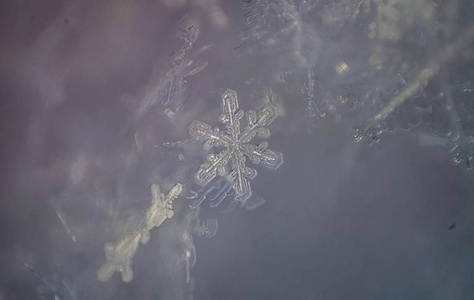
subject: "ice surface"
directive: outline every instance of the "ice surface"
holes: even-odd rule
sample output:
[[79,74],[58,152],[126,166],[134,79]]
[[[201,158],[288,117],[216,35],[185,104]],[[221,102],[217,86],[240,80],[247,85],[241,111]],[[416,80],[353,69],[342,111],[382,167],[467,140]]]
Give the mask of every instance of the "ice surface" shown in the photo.
[[[0,1],[0,75],[0,156],[1,161],[0,240],[0,299],[470,299],[473,294],[473,172],[467,172],[473,165],[474,6],[472,0],[247,0],[65,1]],[[226,213],[239,204],[247,209]],[[221,87],[231,88],[218,98]],[[279,151],[285,153],[285,165]]]

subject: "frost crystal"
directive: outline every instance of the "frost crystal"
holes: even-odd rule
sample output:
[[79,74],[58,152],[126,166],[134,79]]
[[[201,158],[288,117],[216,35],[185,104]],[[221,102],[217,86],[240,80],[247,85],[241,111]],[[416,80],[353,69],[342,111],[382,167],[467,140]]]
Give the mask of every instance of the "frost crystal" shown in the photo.
[[193,138],[204,141],[204,149],[209,150],[213,147],[223,147],[224,149],[217,154],[212,153],[207,156],[207,162],[203,163],[195,174],[195,180],[200,186],[205,186],[209,183],[218,175],[226,178],[232,185],[234,192],[234,201],[242,206],[251,197],[252,193],[248,179],[253,179],[257,174],[256,170],[246,166],[246,156],[255,164],[261,164],[272,169],[276,169],[283,163],[282,154],[268,149],[268,143],[264,141],[257,145],[248,143],[256,136],[267,138],[271,132],[265,126],[269,125],[278,115],[276,106],[267,103],[258,113],[252,109],[245,114],[247,123],[242,131],[240,127],[240,121],[245,113],[239,109],[237,95],[235,91],[228,89],[222,94],[221,112],[217,120],[225,125],[226,130],[222,132],[217,127],[213,128],[209,125],[199,121],[193,121],[189,127],[190,134]]
[[98,280],[104,282],[109,280],[115,271],[121,272],[123,282],[131,282],[133,278],[133,273],[131,267],[131,261],[137,250],[140,242],[145,245],[149,240],[149,231],[155,227],[159,227],[167,218],[172,218],[174,214],[173,209],[172,202],[179,196],[182,191],[182,185],[178,182],[166,196],[160,192],[159,186],[154,184],[151,187],[151,192],[153,197],[152,204],[148,209],[146,213],[146,222],[137,229],[121,238],[114,244],[110,243],[106,243],[104,248],[107,260],[98,271],[97,276]]

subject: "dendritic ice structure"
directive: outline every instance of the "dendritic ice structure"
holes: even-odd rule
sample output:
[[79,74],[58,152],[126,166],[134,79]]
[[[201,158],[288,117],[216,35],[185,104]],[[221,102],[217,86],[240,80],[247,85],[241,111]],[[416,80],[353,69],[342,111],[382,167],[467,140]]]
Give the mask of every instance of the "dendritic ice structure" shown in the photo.
[[255,164],[261,164],[271,169],[278,169],[283,162],[282,154],[268,149],[268,143],[264,141],[257,145],[249,144],[255,136],[265,139],[270,135],[270,131],[265,126],[269,126],[278,115],[278,110],[273,104],[267,104],[259,111],[250,110],[245,115],[247,124],[241,131],[240,121],[244,116],[244,112],[240,110],[236,91],[228,89],[222,93],[221,111],[218,120],[225,125],[226,130],[221,132],[217,127],[213,128],[209,125],[196,120],[189,125],[189,133],[193,138],[204,141],[204,149],[209,150],[213,147],[222,147],[223,149],[217,154],[212,153],[207,156],[207,162],[203,163],[195,174],[195,181],[202,186],[206,186],[218,175],[226,178],[232,185],[234,192],[234,201],[242,207],[251,196],[252,192],[249,180],[255,178],[257,174],[256,170],[246,166],[246,156]]
[[112,276],[115,271],[121,272],[123,282],[131,282],[133,278],[133,274],[131,266],[131,261],[137,250],[140,242],[144,244],[148,243],[150,236],[149,231],[155,227],[159,227],[165,220],[174,216],[173,205],[173,201],[178,198],[182,191],[183,186],[178,182],[170,191],[167,195],[162,194],[158,185],[154,184],[151,187],[152,199],[152,203],[146,212],[146,219],[144,223],[136,229],[122,237],[115,243],[106,243],[104,247],[106,257],[106,261],[99,269],[97,275],[98,280],[104,282],[108,281]]

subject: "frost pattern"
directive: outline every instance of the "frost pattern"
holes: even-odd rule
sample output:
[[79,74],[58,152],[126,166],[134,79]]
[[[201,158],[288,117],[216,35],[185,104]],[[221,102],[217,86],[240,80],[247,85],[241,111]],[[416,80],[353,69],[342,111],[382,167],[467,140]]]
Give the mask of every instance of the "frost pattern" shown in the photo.
[[120,238],[115,244],[111,243],[106,243],[104,247],[107,261],[99,268],[97,275],[98,280],[104,282],[108,281],[112,276],[115,271],[122,273],[122,280],[125,282],[131,282],[133,278],[133,274],[131,266],[131,261],[137,250],[140,242],[144,244],[148,243],[150,237],[149,233],[154,227],[158,227],[168,218],[172,218],[174,214],[172,202],[182,193],[183,186],[178,182],[170,191],[167,195],[162,194],[158,185],[154,184],[151,186],[152,202],[146,213],[146,222],[134,231]]
[[190,23],[187,18],[184,18],[177,36],[182,42],[181,46],[173,52],[171,59],[171,67],[164,73],[157,74],[144,89],[142,100],[136,114],[136,118],[140,118],[153,106],[160,103],[165,109],[166,115],[173,121],[176,115],[187,99],[187,79],[201,72],[207,65],[208,61],[195,61],[196,57],[210,48],[210,44],[205,44],[193,53],[191,52],[195,44],[199,34],[199,28],[197,24]]
[[[375,106],[382,107],[377,110],[375,114],[369,117],[367,121],[360,125],[355,126],[354,141],[359,142],[364,139],[369,146],[380,141],[380,135],[385,131],[394,131],[398,128],[409,130],[412,126],[416,126],[420,123],[423,112],[429,111],[419,107],[417,103],[429,79],[436,74],[437,70],[429,67],[421,71],[413,82],[408,85],[404,79],[400,76],[393,81],[399,84],[394,84],[395,96],[390,97],[382,92],[378,93],[376,101],[383,103]],[[389,99],[387,104],[383,99]]]
[[316,3],[312,1],[272,0],[249,0],[251,1],[244,1],[243,9],[247,12],[244,15],[246,28],[242,33],[242,38],[243,44],[236,48],[243,48],[247,51],[254,54],[259,53],[263,53],[274,54],[275,51],[281,52],[291,50],[295,51],[294,55],[301,60],[302,65],[308,63],[301,52],[306,52],[306,47],[318,41],[315,31],[314,21]]
[[237,95],[235,91],[228,89],[222,93],[221,113],[217,119],[225,125],[226,130],[222,132],[217,127],[213,128],[209,125],[196,120],[189,125],[189,133],[193,138],[204,141],[204,149],[209,150],[213,147],[220,147],[224,148],[217,154],[212,153],[207,156],[207,162],[203,163],[195,174],[195,181],[202,186],[206,186],[218,175],[226,178],[229,184],[223,193],[220,192],[217,200],[222,200],[227,194],[231,186],[234,192],[234,202],[242,206],[253,194],[248,180],[256,177],[257,173],[255,169],[246,166],[246,156],[255,164],[261,164],[271,169],[276,169],[283,163],[282,154],[268,149],[268,143],[264,141],[257,145],[248,143],[256,136],[266,139],[270,134],[270,130],[264,127],[270,125],[278,115],[276,107],[271,104],[266,104],[258,113],[252,110],[245,113],[247,124],[242,131],[240,127],[240,120],[245,114],[239,107]]
[[[246,27],[241,34],[242,44],[237,48],[252,54],[264,54],[279,55],[279,63],[271,67],[276,70],[278,81],[285,83],[284,91],[292,93],[291,97],[302,98],[306,115],[307,130],[312,133],[319,122],[323,118],[329,113],[334,114],[336,119],[340,119],[334,100],[326,95],[332,83],[327,81],[321,82],[316,78],[322,74],[321,78],[331,77],[332,69],[339,66],[341,62],[333,61],[334,53],[343,52],[334,44],[325,43],[325,38],[332,40],[341,40],[344,35],[338,35],[339,29],[346,24],[348,20],[353,20],[358,16],[361,8],[365,7],[364,0],[341,0],[328,2],[301,0],[250,0],[244,2],[243,7]],[[297,86],[296,90],[290,91],[292,84]],[[344,70],[338,70],[338,74],[348,72]],[[353,36],[354,32],[348,35],[346,31],[344,36]],[[331,70],[328,69],[327,65],[331,65]]]
[[[418,99],[429,83],[436,76],[444,65],[456,57],[456,53],[462,50],[474,40],[474,28],[468,28],[453,42],[440,51],[439,55],[430,61],[426,63],[425,67],[418,72],[411,81],[407,82],[398,74],[401,78],[402,84],[400,88],[396,88],[395,96],[391,97],[388,101],[378,105],[377,112],[373,115],[364,123],[355,127],[355,131],[354,139],[358,142],[364,139],[370,146],[374,142],[378,142],[383,131],[390,130],[391,127],[395,129],[399,124],[402,129],[409,129],[411,124],[416,125],[418,116],[416,116],[417,112],[421,109],[422,105],[417,105]],[[428,111],[433,110],[429,102],[427,106]],[[429,119],[429,117],[424,117],[424,119]]]

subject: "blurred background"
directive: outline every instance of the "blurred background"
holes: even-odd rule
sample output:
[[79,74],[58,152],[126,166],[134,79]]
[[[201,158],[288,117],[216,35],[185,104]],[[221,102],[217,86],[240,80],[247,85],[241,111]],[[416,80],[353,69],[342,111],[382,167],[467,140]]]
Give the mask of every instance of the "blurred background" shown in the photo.
[[[472,0],[441,1],[435,0],[257,0],[239,1],[193,0],[5,1],[0,4],[0,299],[470,299],[474,293],[474,174],[471,170],[474,142],[474,4]],[[266,140],[271,150],[283,153],[284,164],[275,171],[247,160],[247,165],[257,170],[258,176],[251,181],[253,195],[247,206],[227,209],[233,195],[218,180],[200,188],[193,177],[209,153],[218,153],[223,147],[207,150],[189,135],[189,124],[195,119],[226,131],[219,119],[222,89],[236,90],[241,110],[261,109],[266,103],[276,107],[279,115],[268,127],[271,134]],[[183,192],[173,203],[174,216],[150,231],[150,241],[129,254],[134,279],[126,284],[118,271],[106,282],[97,280],[97,271],[107,261],[104,244],[118,243],[143,227],[152,199],[150,185],[159,184],[164,198],[176,183],[183,184]],[[194,195],[228,195],[221,205],[211,208],[206,200],[197,208],[188,207]],[[218,232],[212,236],[212,219],[218,220]]]

